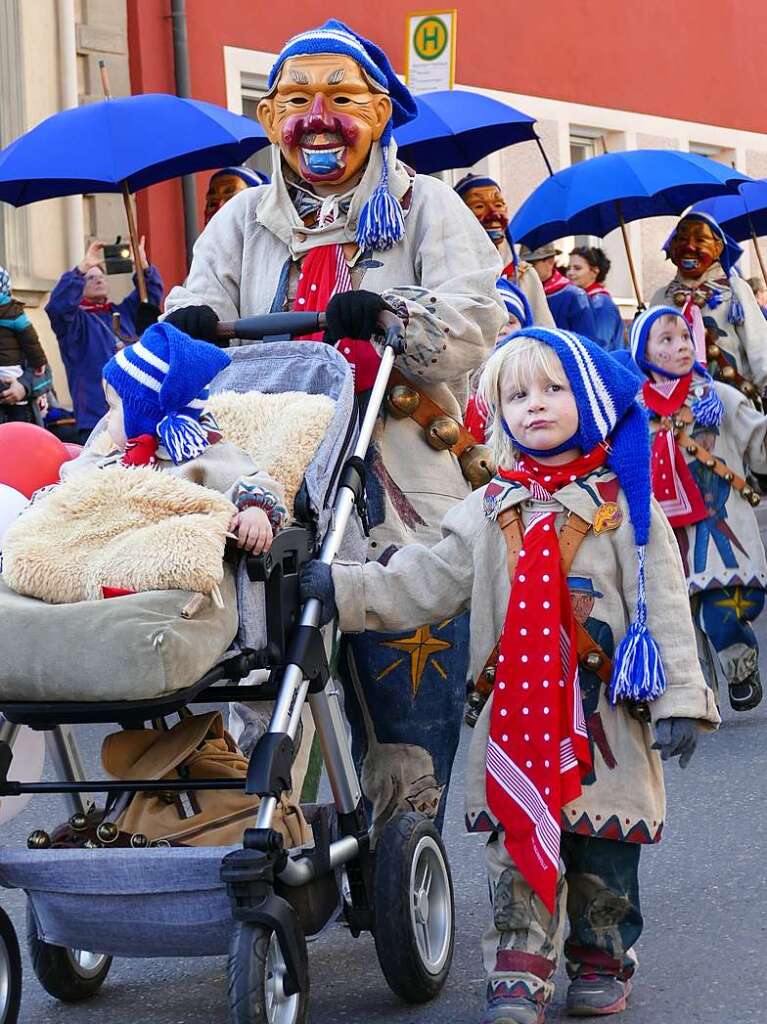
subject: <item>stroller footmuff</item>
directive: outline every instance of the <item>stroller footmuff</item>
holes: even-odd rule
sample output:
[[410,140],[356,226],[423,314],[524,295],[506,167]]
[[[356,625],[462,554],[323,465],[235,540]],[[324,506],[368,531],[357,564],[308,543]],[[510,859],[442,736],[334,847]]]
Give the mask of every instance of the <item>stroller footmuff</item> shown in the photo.
[[[373,850],[360,785],[355,771],[341,703],[328,666],[328,638],[319,627],[319,602],[300,603],[298,581],[300,566],[316,556],[329,564],[338,553],[363,561],[366,546],[359,513],[364,511],[364,458],[402,332],[396,317],[388,328],[381,367],[361,426],[358,419],[349,364],[329,346],[280,342],[234,349],[232,365],[215,381],[212,391],[304,392],[331,396],[335,404],[314,457],[295,487],[292,525],[277,534],[268,555],[242,557],[237,574],[239,618],[236,644],[197,678],[177,676],[174,686],[152,692],[141,685],[131,691],[66,696],[41,672],[27,689],[21,674],[12,698],[0,700],[0,796],[58,791],[71,801],[71,829],[91,828],[82,795],[103,793],[123,813],[131,798],[194,801],[194,793],[238,791],[254,801],[255,812],[236,845],[172,845],[184,837],[139,843],[130,814],[95,830],[94,841],[53,849],[50,836],[32,835],[29,850],[0,850],[0,884],[27,890],[34,969],[49,992],[64,1000],[89,996],[104,982],[112,957],[228,955],[230,1018],[236,1024],[301,1024],[308,1020],[309,989],[306,935],[317,934],[342,910],[353,936],[372,931],[384,975],[394,992],[413,1004],[433,998],[445,983],[452,959],[454,928],[453,887],[444,845],[431,820],[415,812],[398,814],[384,827]],[[116,780],[85,780],[76,761],[69,724],[111,722],[142,735],[147,721],[167,729],[178,714],[181,731],[197,728],[187,724],[190,705],[233,701],[275,701],[269,726],[250,755],[244,776],[209,778],[182,771],[190,743],[179,743],[173,769],[151,770],[151,757],[126,757],[120,735],[112,742]],[[299,721],[308,701],[333,796],[333,805],[304,807],[299,835],[276,827],[279,802],[291,791]],[[60,782],[25,784],[13,781],[12,734],[17,722],[47,730],[59,758]],[[277,314],[228,324],[229,334],[242,338],[311,333],[319,328],[323,314]]]

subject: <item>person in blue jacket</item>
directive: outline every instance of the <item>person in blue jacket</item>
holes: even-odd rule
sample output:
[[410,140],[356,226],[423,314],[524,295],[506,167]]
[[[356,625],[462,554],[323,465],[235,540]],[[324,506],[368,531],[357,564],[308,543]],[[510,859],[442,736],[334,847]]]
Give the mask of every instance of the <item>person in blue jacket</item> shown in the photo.
[[604,284],[611,265],[610,260],[601,248],[581,246],[571,250],[567,275],[571,283],[584,290],[590,301],[595,323],[596,333],[593,339],[606,351],[615,351],[626,347],[625,328],[619,309]]
[[[52,291],[45,309],[57,338],[72,400],[80,444],[85,442],[93,428],[108,410],[101,383],[103,366],[128,339],[134,339],[137,333],[136,320],[139,309],[139,295],[135,288],[118,304],[108,300],[107,281],[103,267],[103,242],[93,241],[78,267],[64,273]],[[163,285],[158,270],[147,262],[143,236],[138,249],[144,270],[149,303],[159,307],[163,297]],[[116,312],[120,317],[120,336],[113,331],[113,316]]]
[[532,265],[542,282],[549,306],[557,327],[585,335],[588,339],[596,340],[596,328],[590,301],[582,289],[570,283],[556,266],[556,258],[562,253],[552,243],[531,250],[524,245],[520,246],[520,259]]

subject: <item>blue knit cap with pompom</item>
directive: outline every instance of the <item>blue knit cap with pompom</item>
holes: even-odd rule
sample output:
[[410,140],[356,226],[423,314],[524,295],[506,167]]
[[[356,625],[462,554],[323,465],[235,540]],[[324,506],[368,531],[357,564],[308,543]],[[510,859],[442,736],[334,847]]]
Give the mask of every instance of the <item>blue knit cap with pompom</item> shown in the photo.
[[637,612],[614,656],[610,695],[613,705],[619,701],[641,702],[653,700],[665,692],[666,680],[659,650],[647,624],[645,569],[645,550],[649,539],[651,490],[649,425],[646,412],[636,399],[641,383],[637,375],[585,337],[568,331],[534,327],[516,332],[499,344],[524,338],[533,338],[551,347],[557,354],[573,392],[579,412],[579,424],[576,433],[560,446],[545,450],[531,450],[518,442],[503,419],[502,424],[514,447],[535,457],[553,455],[575,448],[589,453],[601,442],[607,442],[609,449],[607,463],[617,477],[627,502],[637,551]]
[[128,439],[149,435],[156,436],[176,465],[199,456],[208,445],[207,432],[199,422],[209,395],[207,384],[232,361],[227,353],[211,344],[193,339],[167,322],[154,324],[146,330],[139,341],[124,348],[108,361],[102,375],[122,400],[125,432]]
[[378,85],[388,93],[392,103],[392,115],[379,140],[383,162],[380,181],[360,211],[356,232],[356,241],[361,249],[389,250],[404,237],[404,219],[401,206],[389,190],[388,159],[393,129],[413,119],[417,113],[415,101],[406,86],[400,81],[383,50],[338,20],[330,19],[323,25],[292,37],[282,49],[270,71],[267,82],[267,90],[272,89],[286,60],[292,57],[331,53],[347,56],[357,62]]

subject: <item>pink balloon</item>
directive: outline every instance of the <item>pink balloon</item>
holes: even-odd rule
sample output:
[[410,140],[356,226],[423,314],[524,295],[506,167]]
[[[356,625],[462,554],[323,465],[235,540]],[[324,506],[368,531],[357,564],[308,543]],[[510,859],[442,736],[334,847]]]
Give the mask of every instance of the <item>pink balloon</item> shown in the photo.
[[62,464],[71,458],[64,444],[51,433],[40,427],[28,423],[13,422],[0,425],[0,482],[30,497],[39,488],[59,481],[59,471]]

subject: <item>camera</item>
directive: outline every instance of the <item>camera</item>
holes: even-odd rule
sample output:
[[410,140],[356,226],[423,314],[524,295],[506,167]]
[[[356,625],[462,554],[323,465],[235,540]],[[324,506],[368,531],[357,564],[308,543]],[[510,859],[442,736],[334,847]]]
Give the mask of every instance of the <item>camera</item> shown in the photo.
[[117,236],[115,244],[104,245],[103,250],[103,255],[106,275],[131,273],[133,270],[133,262],[131,256],[131,248],[129,242],[121,242],[121,236]]

